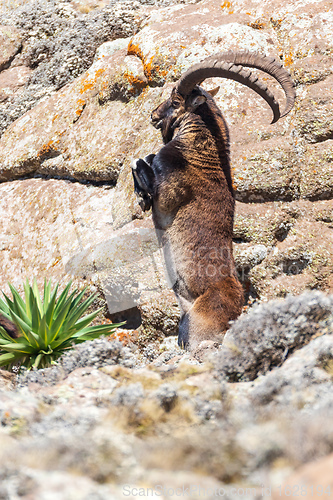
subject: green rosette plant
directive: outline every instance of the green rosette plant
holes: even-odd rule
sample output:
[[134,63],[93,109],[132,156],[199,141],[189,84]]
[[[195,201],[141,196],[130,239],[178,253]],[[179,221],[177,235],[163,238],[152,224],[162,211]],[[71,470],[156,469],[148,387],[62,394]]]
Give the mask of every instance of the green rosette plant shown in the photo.
[[108,334],[125,323],[88,326],[96,317],[101,309],[95,311],[82,317],[96,298],[94,294],[83,300],[87,287],[79,293],[76,288],[70,295],[69,293],[72,283],[69,283],[57,298],[59,283],[51,291],[51,281],[44,283],[43,301],[39,292],[36,279],[30,287],[28,279],[24,285],[24,297],[23,299],[13,285],[9,284],[12,295],[12,300],[3,292],[4,300],[0,299],[0,313],[16,325],[20,335],[14,339],[0,325],[0,366],[10,368],[17,365],[29,368],[44,368],[54,363],[65,351],[82,342],[94,339],[100,336]]

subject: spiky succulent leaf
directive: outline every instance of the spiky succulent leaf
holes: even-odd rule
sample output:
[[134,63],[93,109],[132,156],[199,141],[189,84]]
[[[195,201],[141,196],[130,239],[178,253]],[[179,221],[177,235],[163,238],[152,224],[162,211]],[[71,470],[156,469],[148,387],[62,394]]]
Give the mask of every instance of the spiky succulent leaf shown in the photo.
[[65,329],[72,329],[72,327],[76,331],[85,327],[87,325],[85,324],[88,320],[88,324],[95,319],[101,310],[99,309],[80,319],[85,312],[90,306],[93,302],[96,296],[92,296],[92,297],[79,306],[77,308],[77,312],[72,312],[71,316],[68,320],[64,326]]
[[10,319],[10,310],[8,306],[5,302],[0,299],[0,310],[1,314],[7,318],[8,319]]
[[17,353],[32,354],[35,352],[35,349],[27,344],[22,342],[23,343],[9,343],[2,347],[8,352],[11,352],[17,354]]
[[43,313],[45,314],[46,311],[48,307],[51,295],[51,281],[50,279],[48,283],[45,278],[44,282],[44,286],[43,305]]
[[15,306],[13,301],[10,299],[9,298],[4,292],[3,295],[6,301],[8,310],[11,311],[9,310],[14,310]]
[[46,321],[49,327],[50,327],[51,324],[53,320],[55,307],[56,302],[56,298],[58,287],[58,283],[55,288],[51,294],[47,309],[45,310]]
[[63,327],[70,308],[71,302],[70,298],[65,302],[64,301],[63,306],[62,308],[58,313],[51,326],[50,331],[51,339],[51,343],[55,341],[64,331]]
[[39,326],[38,333],[39,338],[42,339],[43,345],[43,349],[47,348],[50,342],[50,337],[51,337],[49,328],[46,321],[45,315],[42,316]]
[[36,279],[34,279],[33,282],[32,289],[35,300],[38,307],[38,310],[41,317],[43,313],[43,306],[38,288],[38,285]]
[[31,328],[33,332],[38,333],[39,324],[41,319],[40,311],[38,305],[37,300],[32,290],[31,292],[32,298],[31,302],[32,306]]
[[91,323],[97,316],[101,310],[102,309],[98,309],[98,310],[91,313],[78,320],[74,325],[75,331],[78,331],[83,329]]
[[11,353],[0,354],[0,366],[9,366],[14,362],[19,359],[20,356],[15,355],[17,354]]
[[31,288],[27,279],[24,285],[25,299],[26,307],[26,311],[28,316],[31,322],[32,316],[33,299],[33,295],[31,292]]
[[30,324],[25,322],[22,318],[15,313],[14,310],[10,310],[11,321],[16,324],[21,333],[24,337],[28,337],[31,332],[31,326]]
[[68,294],[68,292],[72,284],[72,282],[70,281],[61,294],[58,299],[57,303],[55,307],[55,314],[57,314],[62,308]]
[[85,287],[75,298],[72,304],[72,308],[76,308],[79,303],[80,303],[84,296],[87,291],[87,287]]
[[26,312],[25,303],[14,286],[10,284],[8,284],[10,289],[12,293],[13,298],[13,302],[15,305],[15,310],[16,314],[22,315],[26,316]]
[[24,300],[19,294],[15,287],[9,284],[13,298],[11,299],[4,294],[5,302],[0,298],[0,310],[3,315],[15,323],[21,333],[20,337],[16,339],[11,338],[4,328],[0,327],[0,365],[9,368],[18,363],[28,368],[40,368],[47,367],[75,344],[96,338],[104,334],[109,334],[117,327],[124,323],[106,325],[88,326],[101,310],[95,311],[82,317],[95,299],[95,294],[83,300],[86,288],[78,294],[76,289],[68,296],[72,282],[67,285],[57,300],[58,283],[52,292],[51,281],[44,281],[43,302],[35,279],[31,287],[27,279],[24,285]]

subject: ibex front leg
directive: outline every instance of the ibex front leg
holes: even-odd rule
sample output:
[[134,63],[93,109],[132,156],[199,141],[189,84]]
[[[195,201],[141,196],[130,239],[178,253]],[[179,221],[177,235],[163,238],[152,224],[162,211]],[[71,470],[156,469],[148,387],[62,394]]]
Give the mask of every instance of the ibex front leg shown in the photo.
[[132,162],[132,173],[134,181],[134,189],[137,196],[139,204],[143,211],[147,211],[151,208],[154,189],[154,183],[155,177],[151,165],[155,155],[151,154],[142,159],[140,158]]

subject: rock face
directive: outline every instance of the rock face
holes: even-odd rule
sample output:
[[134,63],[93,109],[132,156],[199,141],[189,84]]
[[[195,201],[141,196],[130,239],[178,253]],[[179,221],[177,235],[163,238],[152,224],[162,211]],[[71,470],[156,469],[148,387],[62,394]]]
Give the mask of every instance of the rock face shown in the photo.
[[[110,296],[119,288],[124,291],[116,300],[118,310],[149,307],[155,291],[165,298],[167,293],[161,258],[156,255],[156,240],[150,228],[135,200],[130,169],[131,158],[157,151],[161,145],[160,134],[149,125],[150,111],[169,94],[173,81],[192,64],[215,52],[232,49],[251,49],[279,57],[295,79],[298,97],[295,109],[276,125],[269,126],[270,114],[263,102],[247,88],[229,81],[218,80],[206,81],[207,88],[220,84],[221,88],[216,98],[230,126],[232,161],[237,202],[234,246],[237,268],[248,296],[262,300],[299,293],[308,289],[332,290],[332,207],[333,191],[331,106],[332,70],[330,54],[332,50],[332,15],[328,2],[313,3],[305,1],[298,7],[289,6],[286,14],[284,0],[274,0],[264,7],[256,1],[244,4],[242,0],[221,3],[216,0],[182,3],[163,2],[154,7],[148,2],[88,3],[39,0],[31,3],[17,2],[16,9],[4,4],[1,19],[0,111],[3,115],[0,143],[0,172],[4,237],[1,243],[1,286],[6,289],[5,283],[36,275],[40,281],[49,275],[64,283],[71,274],[78,283],[96,287]],[[143,266],[143,250],[131,254],[128,245],[137,245],[137,234],[147,231],[143,244],[151,246]],[[270,87],[283,99],[275,83],[268,81]],[[49,180],[26,180],[34,175]],[[124,247],[124,262],[117,258]],[[168,308],[175,308],[175,301],[170,299]],[[60,220],[64,221],[67,229],[63,232]],[[125,271],[120,278],[118,267]],[[172,324],[178,323],[173,315]]]
[[[292,470],[333,452],[332,414],[333,298],[323,293],[333,291],[333,227],[332,36],[333,20],[330,2],[272,0],[267,2],[232,0],[108,2],[103,0],[0,1],[0,289],[8,293],[8,281],[22,291],[23,280],[36,278],[41,287],[44,278],[88,288],[98,294],[94,307],[104,306],[103,316],[114,321],[126,320],[131,333],[119,329],[115,336],[124,342],[101,339],[77,347],[52,368],[17,375],[0,370],[0,498],[49,499],[53,493],[59,498],[90,499],[137,498],[141,485],[164,488],[162,498],[170,498],[170,490],[200,485],[212,500],[218,494],[235,500],[244,495],[254,500],[288,493],[285,484],[323,480],[314,465],[292,477]],[[150,111],[169,95],[174,81],[192,64],[215,52],[231,49],[251,49],[280,58],[295,80],[297,95],[296,107],[286,118],[271,126],[268,107],[248,89],[234,83],[217,79],[205,82],[206,89],[221,85],[216,99],[230,127],[232,162],[237,203],[234,236],[236,266],[248,297],[262,303],[249,308],[231,327],[217,352],[206,353],[207,363],[200,363],[176,347],[179,309],[164,277],[163,261],[150,216],[142,213],[134,197],[131,170],[131,159],[158,151],[163,141],[149,123]],[[283,97],[275,82],[267,81],[282,103]],[[189,497],[202,497],[194,489]]]
[[[0,212],[7,215],[1,218],[0,225],[2,238],[0,249],[2,257],[1,261],[0,288],[8,291],[7,279],[22,292],[23,283],[27,277],[31,283],[35,276],[41,291],[45,277],[55,282],[67,282],[72,279],[77,287],[88,285],[91,291],[99,294],[99,307],[104,306],[104,313],[117,321],[126,319],[130,328],[139,326],[141,321],[138,307],[143,306],[154,312],[154,302],[161,293],[163,305],[157,305],[161,310],[159,323],[143,313],[144,322],[150,330],[158,330],[162,335],[162,326],[171,321],[173,328],[165,329],[165,333],[175,333],[178,320],[178,312],[173,294],[169,291],[164,275],[162,256],[152,224],[149,219],[131,221],[123,229],[114,230],[112,212],[117,202],[114,190],[107,186],[97,188],[93,186],[63,180],[34,178],[0,184]],[[118,313],[117,320],[113,315]],[[125,316],[119,314],[125,311]]]
[[[78,76],[91,65],[97,47],[105,41],[132,35],[138,30],[142,17],[136,14],[139,4],[135,6],[121,2],[111,5],[105,5],[101,10],[81,12],[72,3],[63,1],[53,2],[46,0],[37,0],[32,2],[24,3],[15,10],[5,9],[0,17],[4,32],[8,40],[4,45],[4,52],[1,56],[7,65],[13,60],[12,66],[24,66],[32,70],[29,79],[24,88],[0,105],[0,135],[9,124],[38,102],[41,98],[50,94]],[[2,69],[2,59],[0,59],[0,69]],[[20,52],[14,59],[19,48]],[[15,43],[10,41],[15,37]]]
[[[36,278],[41,287],[45,277],[62,286],[72,278],[75,286],[99,293],[94,307],[104,306],[103,318],[126,321],[133,332],[119,329],[112,339],[99,339],[76,347],[55,366],[36,372],[10,373],[0,370],[0,498],[103,500],[153,495],[139,488],[160,488],[155,495],[169,499],[178,488],[191,498],[246,498],[254,499],[288,496],[289,488],[304,482],[309,494],[311,484],[330,485],[324,473],[332,466],[328,457],[319,468],[307,463],[333,453],[332,415],[333,296],[323,294],[333,290],[332,269],[333,188],[332,79],[332,11],[330,2],[232,1],[205,0],[190,2],[141,0],[137,2],[18,0],[0,3],[0,289],[8,292],[8,280],[21,291],[23,280]],[[295,80],[298,100],[292,113],[272,127],[268,108],[251,91],[229,81],[206,81],[206,88],[221,86],[216,99],[230,126],[232,159],[237,205],[234,235],[236,265],[248,297],[262,303],[249,308],[228,330],[223,344],[202,363],[180,350],[176,343],[178,307],[163,274],[163,262],[150,217],[142,213],[134,196],[130,166],[132,158],[159,150],[162,139],[149,123],[150,111],[168,95],[175,79],[192,64],[215,52],[233,49],[252,49],[280,58]],[[274,82],[266,81],[282,101],[282,96]]]
[[21,47],[22,42],[21,40],[19,31],[14,28],[7,26],[0,26],[0,41],[1,45],[0,64],[0,71],[2,71],[8,67],[9,67],[11,63],[15,56],[18,52]]

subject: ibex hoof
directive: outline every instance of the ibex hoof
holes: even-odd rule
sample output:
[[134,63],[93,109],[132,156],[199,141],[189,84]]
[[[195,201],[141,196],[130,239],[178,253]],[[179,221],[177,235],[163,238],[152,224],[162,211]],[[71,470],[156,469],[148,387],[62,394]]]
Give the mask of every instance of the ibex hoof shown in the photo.
[[153,172],[148,161],[153,160],[154,155],[150,155],[144,159],[144,160],[140,158],[132,161],[132,173],[134,181],[134,189],[137,196],[139,205],[144,212],[150,209],[152,205],[152,190]]
[[189,318],[187,314],[186,314],[181,317],[179,325],[178,344],[182,349],[187,350],[189,349]]

